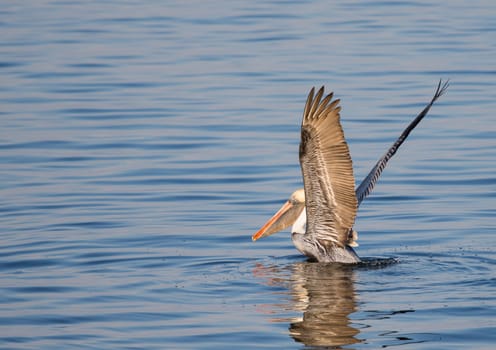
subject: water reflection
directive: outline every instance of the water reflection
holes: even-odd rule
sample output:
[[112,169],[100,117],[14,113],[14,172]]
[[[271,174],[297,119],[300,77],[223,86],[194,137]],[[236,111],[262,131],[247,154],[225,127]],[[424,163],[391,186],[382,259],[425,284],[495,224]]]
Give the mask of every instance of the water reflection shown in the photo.
[[[289,277],[290,309],[303,312],[302,317],[290,319],[289,334],[297,341],[309,346],[337,346],[353,344],[362,341],[356,338],[360,331],[351,324],[350,314],[357,310],[355,288],[354,290],[355,274],[352,266],[347,265],[298,262],[288,266],[291,273]],[[258,264],[254,273],[259,277],[264,277],[266,283],[273,285],[285,285],[289,280],[281,277],[286,271],[275,266],[267,267]]]
[[349,315],[356,310],[356,294],[354,288],[355,275],[351,266],[332,264],[318,264],[302,262],[292,265],[292,296],[296,306],[303,312],[303,317],[299,320],[291,323],[289,330],[291,336],[296,340],[310,346],[336,346],[360,342],[356,337],[360,331],[352,326]]

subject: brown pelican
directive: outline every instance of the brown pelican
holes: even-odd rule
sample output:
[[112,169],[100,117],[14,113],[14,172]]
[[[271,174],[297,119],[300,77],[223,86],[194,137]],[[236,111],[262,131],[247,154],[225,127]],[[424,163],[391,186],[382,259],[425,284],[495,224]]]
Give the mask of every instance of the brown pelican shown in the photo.
[[280,231],[292,225],[292,240],[297,249],[312,260],[322,262],[357,263],[361,260],[352,248],[356,246],[357,234],[353,229],[358,207],[366,196],[371,192],[386,165],[410,133],[427,114],[434,103],[447,89],[448,81],[443,84],[440,80],[433,98],[413,121],[407,127],[396,141],[378,161],[356,190],[351,157],[340,122],[340,111],[339,100],[332,101],[333,93],[328,94],[323,100],[324,88],[323,86],[314,97],[315,89],[311,89],[307,99],[303,114],[299,152],[299,158],[303,177],[304,189],[297,189],[276,214],[252,236],[253,241]]

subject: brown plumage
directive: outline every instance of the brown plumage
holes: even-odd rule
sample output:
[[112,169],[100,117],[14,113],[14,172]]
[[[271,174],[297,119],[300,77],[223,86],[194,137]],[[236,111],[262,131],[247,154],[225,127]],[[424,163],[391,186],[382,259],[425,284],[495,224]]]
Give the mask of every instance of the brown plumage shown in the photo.
[[314,88],[310,92],[306,104],[302,123],[299,156],[304,182],[307,222],[307,234],[320,241],[321,245],[337,245],[343,248],[348,242],[348,234],[352,228],[355,220],[357,209],[357,200],[355,194],[355,184],[351,157],[340,122],[340,112],[339,99],[331,102],[333,94],[329,94],[321,102],[320,100],[324,92],[323,86],[314,98]]

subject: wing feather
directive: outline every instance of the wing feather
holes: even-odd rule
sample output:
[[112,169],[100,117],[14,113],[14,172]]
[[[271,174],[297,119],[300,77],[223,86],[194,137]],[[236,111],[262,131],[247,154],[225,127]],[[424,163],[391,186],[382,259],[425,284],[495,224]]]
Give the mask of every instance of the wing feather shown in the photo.
[[314,97],[314,88],[310,91],[304,111],[301,131],[300,154],[300,162],[304,180],[307,221],[307,234],[315,236],[316,240],[329,242],[343,246],[348,242],[348,235],[354,223],[357,209],[357,202],[351,157],[340,122],[340,112],[339,99],[331,102],[332,93],[328,95],[321,101],[324,91],[323,86]]
[[356,190],[356,196],[358,200],[358,205],[360,205],[364,198],[368,196],[374,187],[387,164],[399,148],[407,138],[412,130],[414,129],[427,114],[434,103],[438,98],[444,94],[449,85],[449,81],[442,83],[442,80],[440,80],[435,93],[432,99],[427,105],[419,114],[406,128],[396,141],[378,161]]

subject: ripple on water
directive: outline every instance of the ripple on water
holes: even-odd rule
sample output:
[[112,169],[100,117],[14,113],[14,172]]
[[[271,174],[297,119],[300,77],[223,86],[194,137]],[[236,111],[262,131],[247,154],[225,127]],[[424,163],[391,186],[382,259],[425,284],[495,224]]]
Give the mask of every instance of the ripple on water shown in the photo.
[[[3,2],[1,9],[2,42],[0,60],[0,228],[0,342],[7,348],[81,348],[210,349],[257,348],[298,349],[304,347],[370,349],[397,347],[421,349],[493,348],[496,341],[496,286],[494,246],[495,126],[494,2],[424,1],[392,2],[245,2],[224,1],[220,7],[207,1],[159,3],[104,1],[95,6],[75,1]],[[407,123],[428,100],[439,78],[451,78],[451,87],[390,163],[372,196],[362,205],[356,222],[364,264],[353,266],[308,263],[294,248],[287,232],[252,243],[250,234],[302,184],[298,158],[299,126],[306,93],[311,86],[327,85],[343,103],[341,119],[353,158],[355,175],[361,179]]]

